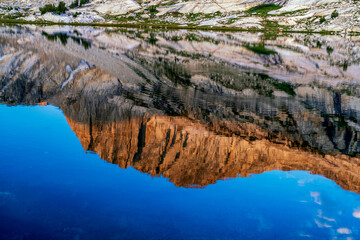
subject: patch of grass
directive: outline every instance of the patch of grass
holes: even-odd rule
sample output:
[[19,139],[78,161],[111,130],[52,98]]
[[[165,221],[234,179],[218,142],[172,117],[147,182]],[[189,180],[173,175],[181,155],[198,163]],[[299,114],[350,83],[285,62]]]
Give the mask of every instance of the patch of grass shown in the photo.
[[248,13],[253,13],[264,14],[268,14],[268,12],[280,9],[283,7],[281,6],[279,6],[273,3],[264,3],[251,8],[248,11]]
[[245,49],[246,48],[251,51],[257,54],[266,55],[270,55],[277,54],[277,52],[273,50],[269,49],[266,48],[264,44],[257,44],[251,45],[247,44],[249,45],[245,45]]

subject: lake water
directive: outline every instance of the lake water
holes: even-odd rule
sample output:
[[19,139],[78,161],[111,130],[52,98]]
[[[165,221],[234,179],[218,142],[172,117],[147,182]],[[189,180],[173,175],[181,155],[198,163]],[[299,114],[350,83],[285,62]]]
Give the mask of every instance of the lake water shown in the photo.
[[152,31],[140,29],[125,29],[55,26],[0,26],[0,239],[341,239],[360,239],[360,37],[325,36],[321,35],[184,31]]

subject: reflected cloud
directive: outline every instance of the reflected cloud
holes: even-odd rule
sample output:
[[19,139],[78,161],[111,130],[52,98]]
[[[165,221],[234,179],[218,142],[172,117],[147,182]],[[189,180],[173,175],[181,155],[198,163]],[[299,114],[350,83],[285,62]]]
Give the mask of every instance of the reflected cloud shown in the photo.
[[323,217],[323,213],[322,210],[319,210],[318,213],[318,217],[322,219],[328,221],[333,222],[337,221],[333,218],[331,218],[324,216]]
[[320,193],[318,192],[310,192],[310,196],[312,197],[314,202],[320,205],[322,205],[322,203],[320,199]]
[[356,209],[355,211],[354,209],[353,215],[354,217],[360,219],[360,209]]
[[352,233],[350,229],[346,228],[338,228],[337,231],[339,234],[351,234]]
[[320,228],[330,228],[333,226],[326,224],[328,223],[322,223],[317,219],[315,219],[315,221],[316,225]]

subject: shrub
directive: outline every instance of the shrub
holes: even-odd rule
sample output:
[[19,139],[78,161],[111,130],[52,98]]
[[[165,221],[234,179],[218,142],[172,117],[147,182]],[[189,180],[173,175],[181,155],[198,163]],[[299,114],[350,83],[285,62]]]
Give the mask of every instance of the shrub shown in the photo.
[[48,12],[54,12],[56,11],[56,7],[52,4],[46,4],[43,8],[39,8],[39,11],[40,9],[42,15]]
[[339,16],[339,12],[338,14],[337,10],[334,10],[331,15],[331,19],[332,17],[333,19]]
[[334,49],[329,46],[327,46],[326,50],[329,56],[330,55],[333,53]]
[[157,7],[158,6],[153,5],[151,6],[147,9],[150,13],[157,13],[158,12]]
[[68,10],[67,9],[64,2],[60,1],[62,2],[59,2],[58,6],[56,7],[52,4],[46,4],[43,8],[39,8],[40,11],[42,15],[48,12],[54,12],[58,14],[63,13],[64,13]]
[[67,9],[64,2],[60,1],[62,2],[59,2],[56,12],[59,13],[64,13],[68,10]]
[[320,19],[320,22],[321,24],[325,22],[326,20],[324,16],[323,15]]
[[79,2],[78,0],[74,0],[69,6],[71,8],[81,7],[82,5],[87,3],[91,0],[80,0],[80,4],[79,6]]

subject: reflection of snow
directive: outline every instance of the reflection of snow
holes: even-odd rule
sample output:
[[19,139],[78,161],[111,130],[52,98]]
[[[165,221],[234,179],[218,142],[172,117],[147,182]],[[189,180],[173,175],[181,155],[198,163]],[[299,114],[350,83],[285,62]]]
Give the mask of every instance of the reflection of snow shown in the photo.
[[66,71],[71,73],[68,79],[62,84],[61,89],[63,89],[67,84],[73,80],[75,74],[84,70],[86,70],[92,67],[93,66],[85,61],[86,60],[81,60],[79,66],[73,71],[71,71],[71,67],[66,66]]
[[356,209],[358,210],[354,210],[353,215],[355,218],[359,218],[360,220],[360,209]]
[[340,228],[336,230],[338,231],[337,232],[341,234],[351,234],[351,230],[347,228]]

